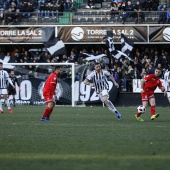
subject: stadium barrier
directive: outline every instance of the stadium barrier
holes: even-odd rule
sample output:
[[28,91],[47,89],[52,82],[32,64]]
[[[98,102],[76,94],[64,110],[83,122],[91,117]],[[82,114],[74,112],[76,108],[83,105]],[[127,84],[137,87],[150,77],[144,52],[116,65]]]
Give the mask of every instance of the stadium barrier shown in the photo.
[[[113,12],[107,11],[92,11],[78,10],[76,9],[80,6],[81,2],[78,4],[76,4],[76,6],[73,11],[65,12],[55,12],[51,13],[51,11],[47,17],[44,13],[42,13],[37,11],[35,12],[29,12],[29,15],[26,17],[23,12],[15,13],[10,13],[10,15],[16,16],[15,19],[8,19],[8,12],[3,12],[3,17],[0,21],[1,26],[2,25],[46,25],[44,24],[51,25],[76,25],[76,24],[80,25],[84,24],[88,25],[93,24],[114,24],[112,23],[118,24],[122,24],[123,19],[124,20],[123,24],[129,24],[127,23],[134,24],[158,24],[159,22],[159,16],[161,11],[152,11],[132,12],[122,12],[117,11]],[[167,23],[167,24],[170,22],[166,22],[166,19],[160,22],[164,24]]]

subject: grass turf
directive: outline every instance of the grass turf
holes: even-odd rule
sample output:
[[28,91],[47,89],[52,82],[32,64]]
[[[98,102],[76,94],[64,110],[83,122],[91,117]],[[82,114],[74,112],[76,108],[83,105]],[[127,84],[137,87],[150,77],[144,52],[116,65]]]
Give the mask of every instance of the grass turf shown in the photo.
[[19,106],[13,109],[13,114],[8,114],[6,108],[4,113],[0,115],[0,169],[5,170],[61,170],[114,170],[163,170],[169,169],[170,165],[170,108],[157,108],[157,112],[160,113],[160,117],[152,122],[150,119],[149,108],[141,117],[146,121],[142,122],[138,122],[134,116],[137,108],[132,107],[123,107],[118,109],[123,115],[123,121],[118,121],[115,115],[110,112],[107,108],[97,107],[77,107],[73,108],[69,107],[56,107],[49,122],[41,122],[40,119],[45,106]]

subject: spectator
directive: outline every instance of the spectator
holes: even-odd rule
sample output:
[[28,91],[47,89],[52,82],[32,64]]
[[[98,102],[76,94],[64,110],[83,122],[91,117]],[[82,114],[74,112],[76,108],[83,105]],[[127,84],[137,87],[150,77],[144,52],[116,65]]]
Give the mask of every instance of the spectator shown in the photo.
[[148,74],[154,74],[155,70],[155,68],[153,63],[152,61],[149,65],[148,72]]
[[13,17],[12,18],[12,22],[16,24],[21,21],[21,15],[19,9],[17,9]]
[[115,16],[117,14],[119,14],[118,10],[118,6],[116,2],[111,2],[111,9],[110,14],[111,12],[111,18]]
[[134,79],[140,79],[140,73],[138,69],[136,68],[138,67],[134,67],[134,69],[132,77]]
[[52,3],[51,6],[51,14],[53,19],[57,18],[58,21],[58,17],[60,5],[59,5],[57,1],[54,5]]
[[38,11],[39,18],[43,18],[45,14],[45,4],[43,3],[41,3]]
[[65,11],[70,11],[71,6],[72,4],[71,0],[63,0],[62,3],[64,10]]
[[31,12],[35,11],[34,10],[34,9],[31,3],[29,2],[25,5],[24,9],[23,13],[24,11],[23,16],[24,17],[29,18],[31,16]]
[[170,9],[168,7],[166,17],[166,23],[169,24],[170,18]]
[[13,15],[12,10],[13,9],[9,8],[7,13],[6,16],[6,22],[7,26],[11,21],[12,23],[12,19]]
[[7,0],[0,0],[0,8],[6,9],[6,3],[7,5],[6,1]]
[[12,12],[16,12],[17,7],[15,3],[13,2],[10,3],[12,4],[8,7],[11,8]]
[[166,8],[170,7],[169,6],[169,2],[170,4],[169,0],[159,0],[158,11],[161,11],[163,7],[166,11]]
[[85,7],[86,9],[93,8],[94,8],[95,2],[95,0],[87,0],[87,5]]
[[4,9],[2,7],[0,10],[0,22],[1,24],[4,20]]
[[145,16],[143,12],[142,11],[142,7],[139,1],[136,1],[136,4],[134,5],[134,9],[133,7],[135,14],[134,12],[134,16],[136,19],[135,23],[138,23],[140,18],[141,18],[141,21],[144,21],[145,20]]
[[126,5],[125,3],[125,6],[123,8],[123,13],[122,20],[122,24],[124,24],[124,23],[128,17],[129,18],[130,18],[134,16],[134,12],[132,11],[134,11],[133,6],[131,1],[128,1]]
[[165,8],[161,8],[161,12],[159,12],[159,18],[158,23],[159,25],[162,21],[163,25],[166,21],[166,17],[167,15],[164,9]]
[[45,6],[45,18],[49,18],[50,17],[51,7],[51,3],[47,3]]

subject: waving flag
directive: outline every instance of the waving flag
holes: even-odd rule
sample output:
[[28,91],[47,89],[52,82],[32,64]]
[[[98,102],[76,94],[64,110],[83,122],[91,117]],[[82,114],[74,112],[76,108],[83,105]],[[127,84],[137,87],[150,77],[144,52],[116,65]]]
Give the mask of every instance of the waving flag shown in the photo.
[[128,56],[129,56],[131,51],[132,51],[134,43],[133,41],[129,39],[123,34],[121,34],[121,51],[127,55]]
[[65,54],[66,51],[65,46],[62,40],[59,40],[61,39],[57,37],[53,39],[44,44],[44,45],[52,56],[53,55]]

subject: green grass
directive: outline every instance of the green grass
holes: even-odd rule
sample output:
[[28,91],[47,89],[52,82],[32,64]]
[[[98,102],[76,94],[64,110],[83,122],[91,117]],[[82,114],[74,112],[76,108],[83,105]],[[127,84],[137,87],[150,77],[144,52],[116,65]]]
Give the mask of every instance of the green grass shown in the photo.
[[4,113],[0,115],[0,169],[5,170],[168,170],[170,166],[170,108],[157,108],[157,112],[160,113],[160,117],[153,121],[150,120],[149,107],[146,113],[141,116],[146,121],[142,122],[138,122],[134,116],[137,108],[132,107],[123,107],[118,109],[123,115],[123,121],[118,121],[115,115],[110,112],[107,108],[97,107],[77,107],[73,108],[69,107],[59,107],[57,106],[52,114],[50,122],[41,122],[40,118],[45,107],[43,106],[19,106],[13,109],[13,114],[8,114],[6,108]]

